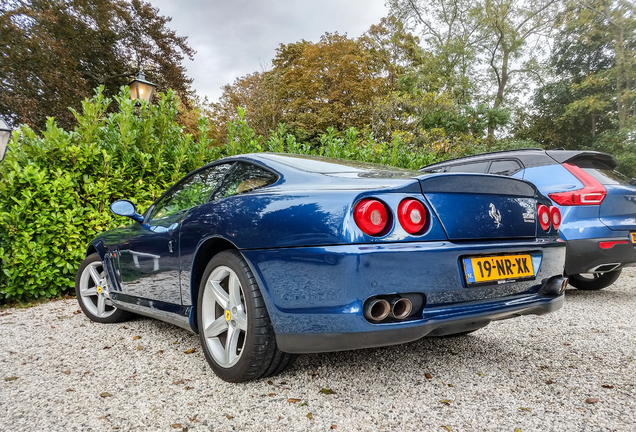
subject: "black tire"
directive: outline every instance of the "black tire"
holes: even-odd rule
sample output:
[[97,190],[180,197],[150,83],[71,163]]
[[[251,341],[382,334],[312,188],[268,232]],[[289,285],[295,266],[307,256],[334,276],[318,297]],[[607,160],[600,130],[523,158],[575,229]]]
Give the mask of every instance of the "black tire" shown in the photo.
[[132,313],[119,309],[112,304],[107,295],[107,290],[108,283],[99,254],[95,253],[88,256],[81,264],[76,274],[75,283],[75,290],[77,299],[80,307],[83,312],[90,320],[100,323],[115,323],[125,321],[131,318]]
[[618,269],[610,272],[600,273],[593,273],[569,275],[569,284],[580,290],[599,290],[607,287],[613,284],[619,277],[622,270]]
[[[208,363],[217,376],[228,382],[243,382],[277,374],[292,365],[294,355],[278,351],[274,331],[258,284],[245,260],[239,252],[234,250],[226,250],[215,255],[208,264],[202,276],[197,302],[197,322],[202,349]],[[239,281],[237,286],[234,277]]]

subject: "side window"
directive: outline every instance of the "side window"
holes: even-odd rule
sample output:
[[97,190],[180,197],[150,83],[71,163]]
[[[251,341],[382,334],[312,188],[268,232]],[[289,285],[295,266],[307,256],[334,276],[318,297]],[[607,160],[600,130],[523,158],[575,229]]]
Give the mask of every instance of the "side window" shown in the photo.
[[176,213],[207,202],[215,188],[227,173],[233,164],[221,164],[206,169],[184,179],[172,192],[161,199],[155,206],[151,219],[155,220],[167,217]]
[[489,172],[491,174],[496,174],[500,175],[511,176],[517,172],[522,169],[519,163],[513,160],[503,160],[499,161],[493,161],[490,167]]
[[485,173],[488,167],[489,162],[478,162],[475,163],[460,165],[451,166],[446,172],[455,172],[476,173]]
[[277,181],[278,176],[271,172],[255,165],[240,162],[225,179],[219,189],[214,193],[213,200],[219,199],[238,194],[246,193],[253,190],[269,185]]

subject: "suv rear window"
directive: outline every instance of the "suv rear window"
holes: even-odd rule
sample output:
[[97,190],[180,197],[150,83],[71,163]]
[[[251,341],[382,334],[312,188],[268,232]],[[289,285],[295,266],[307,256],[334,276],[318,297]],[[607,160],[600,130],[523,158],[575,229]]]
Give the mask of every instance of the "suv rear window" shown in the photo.
[[594,161],[582,161],[576,163],[581,169],[590,175],[601,184],[606,185],[629,185],[630,183],[628,178],[619,172],[612,169],[605,164]]

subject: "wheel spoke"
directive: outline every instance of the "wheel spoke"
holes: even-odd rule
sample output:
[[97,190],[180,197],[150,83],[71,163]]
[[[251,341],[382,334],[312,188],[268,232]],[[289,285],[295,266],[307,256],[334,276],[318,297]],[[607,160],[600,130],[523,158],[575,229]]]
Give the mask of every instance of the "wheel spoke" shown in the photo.
[[100,295],[99,297],[98,295],[97,312],[98,312],[97,315],[100,316],[104,314],[105,310],[105,297]]
[[94,266],[91,266],[89,269],[90,274],[96,286],[99,286],[101,283],[102,279],[100,275]]
[[236,356],[237,358],[236,352],[240,331],[233,327],[229,325],[225,349],[225,353],[226,357],[225,360],[227,365],[230,365]]
[[238,311],[234,314],[233,315],[233,319],[235,320],[237,328],[243,331],[247,331],[247,317],[246,313],[242,310],[236,310]]
[[97,290],[94,286],[93,288],[89,288],[82,290],[81,289],[81,293],[82,297],[88,297],[97,295]]
[[229,277],[229,282],[228,286],[229,294],[229,304],[228,308],[237,308],[241,306],[241,289],[240,282],[236,274],[232,272]]
[[206,328],[205,327],[204,333],[206,338],[211,338],[216,337],[228,329],[228,325],[225,317],[222,315],[213,322]]
[[210,290],[216,302],[224,309],[228,309],[229,298],[228,294],[221,286],[218,281],[210,280],[209,283]]

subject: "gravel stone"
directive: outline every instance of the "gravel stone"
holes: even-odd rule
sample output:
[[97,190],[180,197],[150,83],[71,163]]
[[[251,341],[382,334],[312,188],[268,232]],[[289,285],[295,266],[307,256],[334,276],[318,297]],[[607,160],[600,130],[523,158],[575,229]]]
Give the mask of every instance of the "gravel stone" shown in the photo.
[[122,324],[94,324],[81,313],[75,300],[55,301],[25,309],[0,309],[0,429],[15,431],[110,431],[114,430],[219,431],[250,430],[325,431],[336,425],[337,430],[464,431],[608,431],[636,431],[636,268],[626,269],[614,285],[598,292],[568,289],[564,309],[542,317],[529,316],[495,323],[468,336],[427,338],[406,345],[346,352],[303,355],[290,370],[278,376],[244,384],[228,384],[217,378],[208,366],[199,347],[198,337],[174,326],[142,317]]

